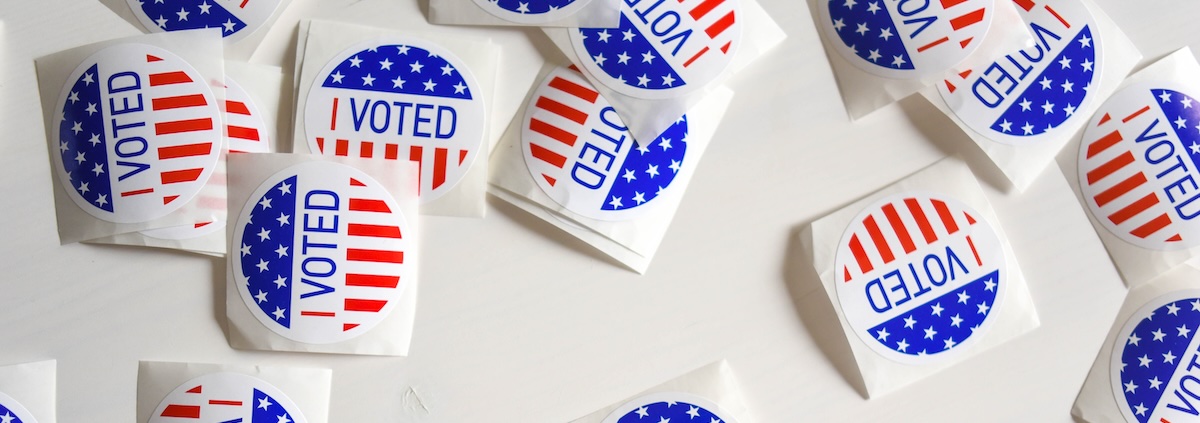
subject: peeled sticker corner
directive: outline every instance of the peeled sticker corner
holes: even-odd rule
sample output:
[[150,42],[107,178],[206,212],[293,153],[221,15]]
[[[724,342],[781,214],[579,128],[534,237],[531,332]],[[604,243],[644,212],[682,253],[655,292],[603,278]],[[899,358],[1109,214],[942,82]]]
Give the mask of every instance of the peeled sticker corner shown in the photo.
[[645,395],[627,402],[618,407],[604,419],[602,423],[632,423],[677,421],[682,422],[725,423],[737,423],[736,418],[708,399],[694,394],[678,392],[662,392]]
[[220,28],[224,38],[233,42],[241,40],[264,26],[283,0],[128,0],[130,8],[138,19],[148,31],[163,32],[209,28]]
[[223,372],[204,375],[188,381],[176,388],[162,400],[150,418],[149,423],[162,423],[186,421],[261,423],[307,423],[306,419],[297,405],[286,395],[274,386],[260,379],[239,373]]
[[1200,290],[1182,290],[1166,294],[1148,302],[1130,317],[1117,335],[1110,360],[1110,376],[1112,391],[1121,414],[1128,423],[1184,422],[1195,421],[1200,407],[1200,379],[1193,374],[1199,360],[1200,336],[1196,336],[1200,325]]

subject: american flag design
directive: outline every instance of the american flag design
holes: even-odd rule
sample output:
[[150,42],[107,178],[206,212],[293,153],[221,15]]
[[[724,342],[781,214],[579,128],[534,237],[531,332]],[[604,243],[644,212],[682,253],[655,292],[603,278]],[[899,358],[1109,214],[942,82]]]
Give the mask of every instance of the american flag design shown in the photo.
[[736,419],[707,398],[688,393],[678,392],[663,392],[646,395],[623,404],[607,416],[603,423],[668,423],[672,422],[717,423],[737,423]]
[[0,391],[0,423],[37,423],[37,421],[19,402]]
[[1014,0],[1023,18],[1030,26],[1035,45],[1022,51],[1007,55],[984,67],[957,72],[938,85],[939,91],[956,115],[974,131],[992,140],[1016,144],[1032,142],[1072,131],[1072,122],[1082,122],[1086,117],[1073,118],[1077,111],[1085,109],[1094,98],[1091,85],[1099,82],[1099,74],[1102,68],[1102,46],[1095,32],[1094,18],[1080,0]]
[[692,163],[685,161],[688,128],[686,117],[682,117],[651,142],[639,142],[634,139],[611,106],[577,70],[558,68],[550,73],[535,90],[527,106],[522,128],[522,147],[526,164],[535,180],[545,193],[564,207],[581,215],[600,220],[628,220],[640,214],[671,185],[680,171]]
[[1200,336],[1196,335],[1200,327],[1200,290],[1182,290],[1165,294],[1148,302],[1132,315],[1115,338],[1110,363],[1110,380],[1116,402],[1126,421],[1132,423],[1171,423],[1194,422],[1200,418],[1200,373],[1195,363],[1200,362]]
[[827,0],[820,2],[823,29],[838,52],[857,68],[878,76],[896,79],[911,79],[944,73],[970,55],[981,43],[991,25],[995,0]]
[[237,41],[249,35],[264,25],[282,2],[281,0],[128,0],[131,9],[149,32],[163,32],[211,28],[219,28],[226,40]]
[[304,105],[306,138],[311,152],[327,155],[367,158],[377,160],[411,160],[420,166],[420,200],[424,203],[434,200],[454,188],[467,172],[483,147],[486,121],[484,102],[479,85],[459,59],[443,48],[427,41],[398,37],[387,37],[358,44],[340,53],[319,73]]
[[1200,100],[1188,94],[1197,92],[1172,83],[1148,82],[1126,87],[1105,102],[1086,127],[1079,154],[1079,182],[1085,201],[1096,220],[1109,231],[1126,242],[1153,250],[1173,250],[1200,245],[1200,221],[1195,220],[1200,214],[1200,144]]
[[475,0],[476,4],[494,16],[513,22],[532,24],[550,22],[574,14],[588,4],[592,0]]
[[720,75],[731,61],[740,43],[742,32],[739,0],[637,0],[624,3],[618,28],[580,28],[570,33],[578,59],[586,71],[608,88],[620,93],[639,98],[658,99],[678,97],[706,85]]
[[244,206],[236,225],[230,249],[230,257],[239,291],[247,306],[259,321],[276,333],[294,341],[315,344],[328,344],[352,339],[368,331],[388,316],[409,283],[415,282],[414,253],[410,239],[414,234],[394,200],[381,184],[362,172],[342,164],[319,161],[298,164],[281,171],[264,182]]
[[72,200],[87,213],[102,220],[121,223],[145,222],[167,215],[191,201],[211,176],[221,152],[221,116],[213,93],[205,79],[181,58],[161,48],[143,44],[129,43],[110,46],[88,57],[72,74],[58,101],[60,113],[52,135],[57,145],[59,160],[53,160],[61,181]]
[[975,333],[988,328],[1005,290],[1007,273],[1004,254],[997,234],[980,214],[954,199],[942,196],[913,193],[894,195],[867,208],[851,223],[842,239],[835,259],[837,296],[849,324],[864,343],[883,356],[901,362],[918,364],[958,354],[981,337]]
[[269,383],[254,377],[238,373],[224,372],[200,376],[182,384],[164,398],[152,415],[148,423],[306,423],[306,419],[297,405],[281,391]]

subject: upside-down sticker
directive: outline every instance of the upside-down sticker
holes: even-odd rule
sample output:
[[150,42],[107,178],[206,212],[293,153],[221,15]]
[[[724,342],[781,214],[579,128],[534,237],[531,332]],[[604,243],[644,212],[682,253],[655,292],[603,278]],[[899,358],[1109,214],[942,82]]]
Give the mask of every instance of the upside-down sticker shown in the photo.
[[1179,423],[1196,421],[1200,416],[1200,337],[1196,335],[1200,325],[1200,290],[1184,290],[1166,294],[1148,302],[1130,317],[1115,339],[1110,363],[1110,376],[1114,397],[1125,420],[1131,423]]
[[303,423],[307,421],[297,405],[282,392],[272,385],[255,377],[237,373],[222,372],[200,376],[182,384],[165,397],[151,416],[149,423],[180,423],[185,422],[208,423]]

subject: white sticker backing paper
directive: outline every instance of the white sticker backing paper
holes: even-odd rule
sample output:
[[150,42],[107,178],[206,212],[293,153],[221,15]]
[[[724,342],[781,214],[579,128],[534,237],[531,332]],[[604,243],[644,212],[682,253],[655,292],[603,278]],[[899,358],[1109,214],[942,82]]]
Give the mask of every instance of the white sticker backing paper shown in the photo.
[[619,21],[622,0],[474,0],[470,1],[454,0],[431,0],[429,4],[429,22],[436,24],[560,27],[574,28],[583,27],[616,27]]
[[331,371],[326,369],[288,368],[203,364],[152,362],[139,362],[137,416],[139,422],[160,423],[188,421],[261,423],[327,423],[330,391]]
[[750,423],[754,421],[744,402],[735,377],[727,362],[721,361],[700,368],[619,402],[572,421],[569,423],[616,423],[688,421],[734,423]]
[[0,423],[57,423],[56,410],[56,362],[52,360],[5,366],[0,366]]

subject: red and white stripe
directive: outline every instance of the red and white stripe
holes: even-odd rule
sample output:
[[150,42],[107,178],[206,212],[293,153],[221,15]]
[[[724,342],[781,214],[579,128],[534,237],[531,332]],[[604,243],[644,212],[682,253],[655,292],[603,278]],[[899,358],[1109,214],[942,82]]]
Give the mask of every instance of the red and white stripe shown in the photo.
[[225,134],[229,143],[229,152],[234,153],[250,152],[259,153],[265,153],[270,151],[266,122],[247,91],[227,76],[226,81],[226,99],[223,104],[222,110],[225,121]]
[[987,8],[979,6],[969,0],[939,0],[943,9],[955,14],[948,21],[953,31],[949,34],[917,48],[917,52],[920,53],[951,41],[964,49],[974,41],[973,31],[963,31],[982,22],[986,18]]
[[[589,115],[585,110],[594,109],[596,103],[600,98],[598,92],[590,87],[577,72],[553,77],[547,85],[551,90],[546,94],[533,99],[533,106],[540,112],[531,114],[526,126],[537,137],[529,141],[532,158],[562,170],[569,157],[574,155],[574,147],[580,133],[584,132]],[[558,175],[542,174],[543,178],[552,186],[556,184]]]
[[676,0],[688,8],[687,13],[698,25],[704,28],[703,32],[711,41],[682,64],[686,68],[714,48],[719,50],[723,54],[727,54],[732,44],[735,33],[728,30],[736,23],[736,15],[734,1],[720,0]]
[[[171,403],[167,404],[159,417],[164,417],[188,419],[200,419],[205,417],[203,411],[206,407],[204,405],[220,407],[235,407],[240,408],[245,404],[241,401],[235,400],[209,399],[205,400],[203,397],[203,385],[198,385],[187,390],[186,393],[195,395],[196,401],[189,404]],[[198,403],[202,405],[194,405]]]
[[[963,210],[955,210],[945,202],[937,199],[908,197],[904,199],[887,203],[867,215],[860,221],[861,225],[846,240],[851,257],[842,268],[845,283],[865,275],[869,274],[926,247],[947,239],[977,222],[971,214]],[[982,265],[979,253],[969,235],[966,239],[973,253],[976,265]]]

